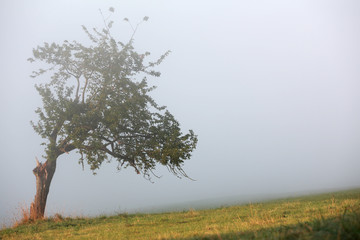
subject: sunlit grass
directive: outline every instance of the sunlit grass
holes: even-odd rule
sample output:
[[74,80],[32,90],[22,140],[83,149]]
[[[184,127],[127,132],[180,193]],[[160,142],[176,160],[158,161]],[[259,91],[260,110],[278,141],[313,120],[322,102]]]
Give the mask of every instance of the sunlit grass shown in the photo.
[[280,200],[261,203],[254,203],[245,205],[198,211],[193,209],[188,211],[156,214],[120,214],[116,216],[103,216],[95,218],[64,218],[59,215],[46,220],[20,225],[16,227],[2,230],[0,234],[0,239],[138,239],[250,239],[360,239],[360,189],[350,191]]

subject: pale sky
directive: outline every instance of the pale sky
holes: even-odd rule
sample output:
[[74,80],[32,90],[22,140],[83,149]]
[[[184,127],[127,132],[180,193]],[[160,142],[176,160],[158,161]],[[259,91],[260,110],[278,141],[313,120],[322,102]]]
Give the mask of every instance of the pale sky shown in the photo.
[[178,119],[184,132],[192,128],[198,136],[199,142],[191,160],[186,162],[184,169],[196,181],[175,178],[161,166],[156,173],[162,177],[150,183],[130,169],[116,172],[116,163],[104,164],[95,177],[85,165],[85,172],[77,162],[78,156],[72,153],[59,158],[48,199],[47,208],[49,216],[55,212],[75,216],[130,211],[157,206],[219,197],[293,193],[316,190],[360,187],[360,2],[356,0],[296,0],[292,1],[186,0],[76,0],[51,1],[47,0],[1,0],[0,5],[0,71],[1,75],[0,100],[0,224],[5,223],[16,214],[18,205],[29,205],[35,195],[35,178],[31,171],[35,166],[35,156],[40,158],[44,154],[41,139],[33,130],[29,122],[36,119],[35,109],[42,103],[33,85],[40,80],[28,77],[36,67],[25,60],[32,55],[32,48],[45,42],[60,42],[64,40],[88,42],[81,26],[102,28],[101,8],[106,16],[108,7],[115,7],[113,32],[121,40],[129,39],[132,29],[122,20],[126,17],[135,24],[148,15],[150,20],[140,26],[135,38],[135,47],[140,51],[150,51],[155,58],[170,49],[172,53],[158,68],[162,73],[161,78],[150,81],[159,87],[152,94],[160,105],[166,105],[171,113]]

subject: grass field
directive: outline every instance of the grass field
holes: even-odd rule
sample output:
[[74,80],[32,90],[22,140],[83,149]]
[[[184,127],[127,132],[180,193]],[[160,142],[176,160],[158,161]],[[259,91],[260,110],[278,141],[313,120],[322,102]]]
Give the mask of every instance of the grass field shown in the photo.
[[95,218],[64,218],[60,215],[37,222],[22,224],[16,227],[0,230],[0,239],[175,239],[179,240],[202,239],[353,239],[360,239],[360,189],[346,191],[302,197],[292,198],[266,202],[198,211],[194,210],[156,214],[121,214],[114,216],[102,216]]

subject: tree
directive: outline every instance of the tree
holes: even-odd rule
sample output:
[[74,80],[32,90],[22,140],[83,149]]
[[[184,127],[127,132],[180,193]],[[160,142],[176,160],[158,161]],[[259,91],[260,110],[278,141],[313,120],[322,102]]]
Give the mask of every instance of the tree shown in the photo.
[[[76,150],[79,154],[79,162],[84,167],[85,161],[95,173],[104,161],[116,160],[118,164],[118,169],[130,167],[134,168],[135,172],[150,180],[157,165],[165,165],[171,173],[179,177],[187,176],[182,167],[185,160],[190,159],[191,153],[195,148],[197,143],[197,137],[191,129],[186,135],[182,133],[179,124],[166,108],[157,104],[149,94],[156,87],[148,85],[147,76],[159,77],[160,73],[153,69],[160,64],[169,53],[167,52],[154,62],[145,63],[145,59],[149,56],[150,52],[140,53],[135,51],[133,45],[135,32],[140,23],[136,27],[130,40],[125,44],[114,39],[111,34],[112,22],[106,22],[104,18],[105,27],[100,31],[94,29],[92,33],[83,25],[83,29],[89,38],[91,43],[88,47],[76,41],[65,41],[61,44],[51,43],[45,43],[33,50],[33,57],[29,61],[40,61],[50,66],[47,70],[41,69],[34,71],[32,77],[37,77],[47,72],[51,73],[51,78],[46,82],[35,86],[42,99],[43,107],[36,110],[39,119],[36,123],[32,122],[33,129],[44,139],[45,151],[45,163],[40,163],[37,159],[37,165],[33,171],[36,178],[36,193],[34,201],[30,207],[30,219],[38,219],[43,218],[48,194],[51,182],[56,169],[57,160],[60,155]],[[145,17],[142,22],[147,21],[149,17]]]

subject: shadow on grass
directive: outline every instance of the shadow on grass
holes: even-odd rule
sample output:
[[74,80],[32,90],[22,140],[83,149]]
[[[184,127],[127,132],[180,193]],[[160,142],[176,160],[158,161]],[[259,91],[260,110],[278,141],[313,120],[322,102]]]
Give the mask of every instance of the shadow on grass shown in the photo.
[[174,238],[177,240],[214,240],[247,239],[277,239],[286,240],[309,239],[323,240],[322,239],[334,240],[332,239],[351,240],[360,239],[360,208],[356,211],[349,212],[345,211],[343,214],[336,217],[325,219],[324,218],[315,220],[310,222],[300,223],[293,225],[271,228],[267,228],[257,231],[238,232],[208,235],[201,235],[188,238]]

